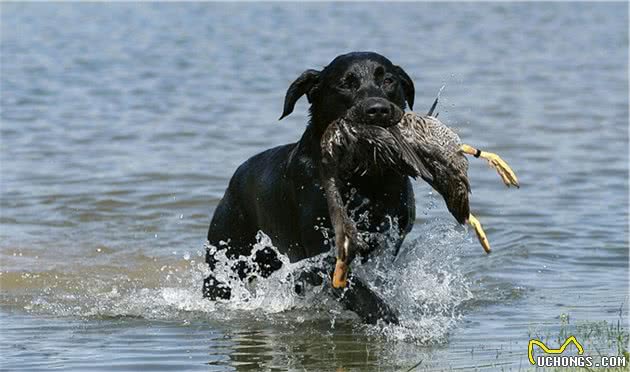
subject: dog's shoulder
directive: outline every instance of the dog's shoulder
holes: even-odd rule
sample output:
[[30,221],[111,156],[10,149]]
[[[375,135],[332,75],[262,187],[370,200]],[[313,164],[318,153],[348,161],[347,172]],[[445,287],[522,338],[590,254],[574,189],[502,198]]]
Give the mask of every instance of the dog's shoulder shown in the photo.
[[290,154],[296,146],[296,143],[292,143],[271,148],[254,155],[241,164],[237,169],[235,173],[235,177],[244,176],[250,174],[254,176],[263,174],[271,173],[286,168]]

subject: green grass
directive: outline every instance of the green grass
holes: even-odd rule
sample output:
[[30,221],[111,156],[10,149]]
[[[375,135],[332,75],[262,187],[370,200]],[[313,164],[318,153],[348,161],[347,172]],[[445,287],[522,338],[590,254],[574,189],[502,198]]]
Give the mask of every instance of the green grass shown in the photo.
[[[570,336],[574,335],[584,348],[584,354],[596,357],[606,356],[623,355],[626,360],[626,367],[605,368],[581,367],[572,367],[544,368],[545,371],[561,372],[576,371],[580,370],[585,371],[610,372],[630,371],[629,334],[628,329],[623,326],[622,319],[622,313],[620,308],[619,318],[615,322],[599,321],[594,322],[588,321],[577,322],[576,324],[571,324],[569,314],[560,314],[560,327],[556,337],[534,335],[530,330],[530,337],[539,339],[547,344],[547,342],[553,345],[560,345]],[[544,370],[540,367],[538,370]],[[529,369],[533,371],[536,369]]]

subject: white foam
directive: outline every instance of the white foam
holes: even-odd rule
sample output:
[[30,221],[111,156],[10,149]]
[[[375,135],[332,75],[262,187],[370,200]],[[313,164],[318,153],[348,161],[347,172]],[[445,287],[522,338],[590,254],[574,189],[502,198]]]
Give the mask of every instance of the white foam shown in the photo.
[[[294,293],[295,274],[312,265],[322,265],[323,255],[291,264],[286,256],[280,255],[284,266],[269,277],[243,281],[235,277],[229,267],[231,263],[220,250],[216,256],[219,261],[215,274],[218,279],[229,282],[234,297],[229,301],[212,302],[201,297],[201,284],[209,270],[203,261],[201,251],[186,252],[181,260],[175,263],[156,263],[155,270],[161,275],[157,284],[130,278],[135,275],[122,273],[113,277],[99,277],[96,273],[91,280],[40,291],[25,307],[29,310],[65,316],[98,317],[114,317],[127,316],[151,319],[186,321],[196,318],[216,320],[262,318],[271,322],[292,319],[296,322],[315,319],[329,320],[332,328],[338,320],[352,321],[369,335],[376,335],[395,340],[410,340],[421,343],[444,342],[449,332],[460,318],[459,308],[462,303],[473,298],[468,283],[457,265],[459,251],[467,242],[467,234],[451,222],[436,220],[419,227],[418,237],[403,244],[397,259],[393,260],[394,244],[387,244],[378,256],[363,264],[358,259],[353,262],[353,272],[361,278],[391,306],[400,313],[400,326],[387,325],[365,326],[351,313],[342,309],[326,292],[324,286],[309,288],[305,296]],[[253,252],[266,248],[276,249],[268,236],[260,231]],[[384,242],[393,243],[394,237],[383,237]],[[238,258],[251,263],[252,256]]]

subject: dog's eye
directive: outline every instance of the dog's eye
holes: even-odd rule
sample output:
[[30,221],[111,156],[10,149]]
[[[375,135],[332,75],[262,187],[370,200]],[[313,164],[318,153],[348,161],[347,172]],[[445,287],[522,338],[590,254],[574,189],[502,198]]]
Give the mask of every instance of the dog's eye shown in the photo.
[[383,80],[383,85],[386,86],[391,84],[395,81],[392,78],[388,77]]
[[359,83],[358,78],[353,74],[351,73],[346,75],[341,79],[340,80],[338,84],[338,88],[344,90],[350,90],[357,89],[359,85]]
[[352,85],[350,81],[346,80],[344,80],[339,84],[339,88],[347,90],[352,89]]
[[345,90],[350,91],[356,88],[357,86],[357,84],[355,80],[351,78],[346,78],[339,83],[338,88],[342,90]]

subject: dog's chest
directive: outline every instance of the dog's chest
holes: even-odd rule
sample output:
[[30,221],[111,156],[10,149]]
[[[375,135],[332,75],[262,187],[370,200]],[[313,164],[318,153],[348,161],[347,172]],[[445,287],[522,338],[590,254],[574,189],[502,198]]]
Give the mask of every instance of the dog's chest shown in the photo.
[[384,232],[391,228],[393,221],[398,221],[402,215],[407,215],[406,206],[401,203],[401,196],[406,190],[393,190],[371,187],[365,187],[365,185],[354,185],[351,182],[342,188],[342,197],[347,209],[348,215],[356,222],[358,230],[373,232]]

